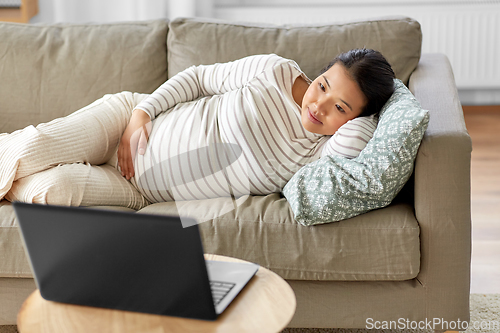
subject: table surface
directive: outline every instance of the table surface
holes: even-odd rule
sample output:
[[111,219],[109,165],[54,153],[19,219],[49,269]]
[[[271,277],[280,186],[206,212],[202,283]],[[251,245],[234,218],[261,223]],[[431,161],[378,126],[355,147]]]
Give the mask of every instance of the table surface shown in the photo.
[[[167,332],[278,332],[285,328],[292,318],[296,307],[296,300],[293,291],[286,281],[270,270],[261,266],[254,277],[229,306],[215,321],[208,321],[139,313],[66,304],[44,300],[37,289],[25,301],[18,315],[18,329],[20,333],[41,332],[61,333],[74,332],[104,332],[108,333]],[[212,260],[244,262],[243,260],[222,256],[206,254],[205,259]]]

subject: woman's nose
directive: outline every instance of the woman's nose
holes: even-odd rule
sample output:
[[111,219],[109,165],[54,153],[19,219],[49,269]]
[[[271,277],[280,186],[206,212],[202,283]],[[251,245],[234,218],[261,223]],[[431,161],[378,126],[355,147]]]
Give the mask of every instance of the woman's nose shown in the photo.
[[329,100],[325,98],[324,98],[317,101],[316,105],[318,113],[323,114],[329,111],[330,105],[331,104]]

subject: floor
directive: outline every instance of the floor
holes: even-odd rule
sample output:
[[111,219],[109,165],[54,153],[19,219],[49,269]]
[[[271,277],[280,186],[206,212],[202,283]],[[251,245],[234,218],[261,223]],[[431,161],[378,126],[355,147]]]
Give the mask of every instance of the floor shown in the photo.
[[464,114],[467,128],[472,139],[473,148],[471,166],[471,199],[472,221],[472,255],[471,278],[471,293],[500,293],[500,105],[479,107],[471,106],[464,106]]

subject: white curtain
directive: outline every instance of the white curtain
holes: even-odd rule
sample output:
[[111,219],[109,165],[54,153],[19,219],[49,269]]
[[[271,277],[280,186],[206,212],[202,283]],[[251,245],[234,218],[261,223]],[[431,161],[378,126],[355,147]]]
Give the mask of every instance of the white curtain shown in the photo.
[[30,21],[32,23],[44,23],[67,22],[71,23],[104,22],[147,20],[163,18],[173,19],[177,17],[212,17],[214,0],[39,0],[39,14]]
[[40,12],[43,8],[43,1],[47,4],[48,9],[51,1],[53,17],[50,21],[57,22],[69,22],[73,23],[96,22],[105,22],[128,21],[145,20],[161,18],[168,18],[168,12],[169,0],[78,0],[39,0],[41,5]]

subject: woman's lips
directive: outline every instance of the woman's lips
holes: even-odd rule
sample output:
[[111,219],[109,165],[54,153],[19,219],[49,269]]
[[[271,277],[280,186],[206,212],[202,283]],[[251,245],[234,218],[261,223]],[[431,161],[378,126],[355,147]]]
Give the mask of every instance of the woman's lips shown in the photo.
[[315,124],[322,124],[322,122],[318,120],[310,110],[308,107],[307,111],[307,115],[310,121]]

